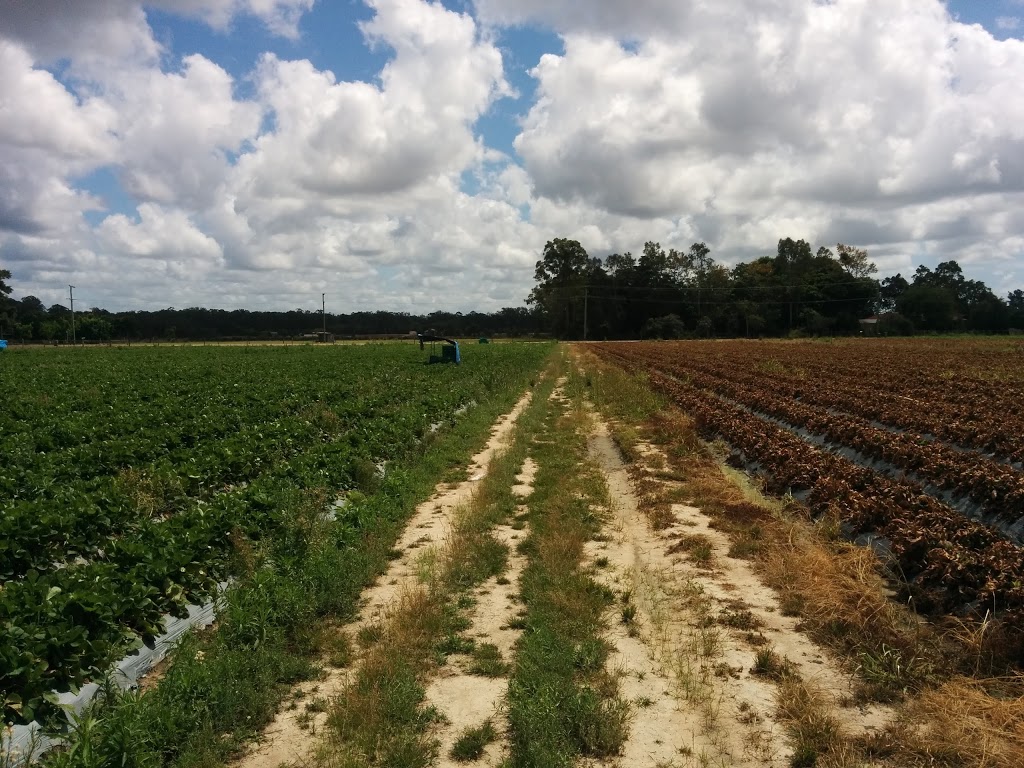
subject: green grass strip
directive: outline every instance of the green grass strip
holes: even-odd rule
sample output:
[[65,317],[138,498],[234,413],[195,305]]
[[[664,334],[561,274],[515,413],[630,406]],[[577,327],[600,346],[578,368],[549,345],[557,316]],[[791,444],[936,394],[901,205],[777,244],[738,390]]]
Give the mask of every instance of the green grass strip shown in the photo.
[[629,709],[619,696],[617,679],[605,669],[609,647],[601,637],[607,608],[614,602],[612,594],[589,576],[582,563],[584,543],[599,534],[602,519],[594,509],[607,504],[607,488],[598,470],[587,461],[585,415],[551,402],[544,433],[532,452],[539,466],[530,503],[531,533],[521,546],[529,561],[522,577],[522,595],[527,608],[524,633],[519,642],[508,696],[513,767],[542,768],[573,765],[580,757],[607,757],[618,753],[627,735]]
[[[494,526],[509,520],[519,502],[510,490],[535,435],[542,427],[554,378],[550,371],[535,388],[533,400],[520,416],[507,449],[494,457],[469,506],[455,519],[447,546],[437,556],[424,589],[411,593],[381,625],[372,627],[371,638],[353,683],[338,699],[327,722],[331,734],[315,758],[315,764],[339,768],[368,768],[373,765],[394,768],[425,768],[437,757],[437,745],[428,732],[439,714],[424,706],[425,681],[449,653],[474,653],[474,642],[459,634],[470,626],[464,610],[472,604],[468,591],[492,577],[501,574],[507,565],[507,547],[492,536]],[[484,660],[495,663],[482,646]]]

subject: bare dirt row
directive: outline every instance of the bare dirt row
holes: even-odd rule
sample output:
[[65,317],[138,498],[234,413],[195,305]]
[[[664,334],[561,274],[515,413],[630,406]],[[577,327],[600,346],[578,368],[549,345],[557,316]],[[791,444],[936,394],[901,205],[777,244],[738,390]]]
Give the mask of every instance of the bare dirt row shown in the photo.
[[[883,727],[892,713],[884,706],[862,707],[853,705],[854,680],[837,662],[799,630],[797,618],[783,616],[778,596],[760,580],[746,561],[728,556],[730,541],[698,507],[675,503],[670,509],[674,521],[654,531],[642,512],[629,470],[603,421],[598,421],[590,438],[591,454],[605,472],[612,501],[612,516],[606,528],[609,540],[592,543],[591,559],[604,570],[604,581],[620,595],[621,610],[613,619],[608,637],[615,647],[613,661],[623,676],[626,690],[636,707],[636,720],[618,765],[671,765],[790,766],[794,750],[776,714],[779,683],[758,659],[771,651],[780,664],[791,665],[804,683],[824,693],[850,732],[869,733]],[[665,462],[654,446],[641,445],[644,464],[632,470],[654,477]]]

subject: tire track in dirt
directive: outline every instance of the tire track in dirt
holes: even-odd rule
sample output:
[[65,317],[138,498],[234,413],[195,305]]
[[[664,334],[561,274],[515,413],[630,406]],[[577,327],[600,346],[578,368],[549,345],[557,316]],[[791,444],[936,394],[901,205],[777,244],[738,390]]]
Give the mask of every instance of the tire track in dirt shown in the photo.
[[[467,479],[455,484],[439,483],[430,499],[420,504],[407,524],[395,547],[398,556],[372,586],[366,589],[361,598],[357,620],[337,630],[354,642],[361,630],[385,619],[391,610],[397,607],[402,597],[418,586],[423,562],[445,542],[453,521],[455,511],[470,501],[477,485],[487,474],[492,461],[507,444],[518,419],[532,398],[532,392],[527,392],[510,412],[498,419],[492,427],[487,445],[472,458],[467,467]],[[234,764],[236,768],[274,768],[307,764],[319,743],[317,738],[327,719],[327,711],[314,711],[298,706],[280,710],[272,722],[264,729],[261,740],[250,747],[246,754]],[[358,665],[358,659],[343,670],[324,664],[325,673],[320,679],[302,683],[292,691],[291,700],[300,703],[311,698],[327,701],[340,695],[353,679]]]
[[[448,664],[426,688],[426,705],[432,705],[444,715],[444,723],[435,729],[434,735],[440,743],[439,759],[435,765],[439,768],[456,768],[464,764],[450,757],[451,748],[461,734],[490,720],[499,738],[487,746],[475,765],[498,766],[509,756],[507,722],[504,711],[504,701],[509,682],[507,674],[491,677],[473,674],[471,656],[450,656]],[[489,579],[473,592],[477,602],[469,617],[472,626],[465,633],[479,643],[495,645],[506,664],[512,659],[516,642],[522,631],[511,626],[519,613],[519,582],[527,559],[517,551],[517,544],[529,534],[525,527],[517,529],[512,525],[501,525],[494,529],[495,537],[509,547],[510,553],[505,573]],[[525,501],[532,492],[537,465],[527,457],[512,489],[513,494]],[[519,505],[519,513],[525,512],[525,505]]]
[[[693,506],[673,505],[676,522],[663,530],[652,531],[640,508],[625,465],[605,423],[598,417],[590,441],[591,456],[605,473],[612,504],[608,542],[590,544],[590,562],[599,567],[599,579],[622,596],[622,622],[617,619],[606,639],[615,647],[609,665],[620,670],[623,693],[635,703],[635,717],[629,738],[615,766],[676,765],[785,766],[792,754],[782,725],[775,721],[776,684],[752,672],[762,636],[793,663],[803,680],[834,696],[836,716],[852,731],[861,733],[883,727],[890,713],[884,708],[862,709],[841,706],[852,697],[852,679],[795,627],[797,620],[782,616],[775,593],[762,584],[747,562],[728,557],[729,538],[709,526],[710,519]],[[699,564],[681,554],[691,540],[710,544]],[[637,452],[643,462],[656,464],[661,452],[653,446],[641,446]],[[625,621],[631,605],[636,607],[635,616]],[[722,620],[740,627],[721,627]]]

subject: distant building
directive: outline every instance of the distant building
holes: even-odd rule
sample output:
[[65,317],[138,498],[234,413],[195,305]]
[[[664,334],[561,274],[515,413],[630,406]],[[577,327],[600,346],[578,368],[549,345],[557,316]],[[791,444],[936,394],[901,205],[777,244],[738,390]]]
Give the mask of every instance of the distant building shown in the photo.
[[859,320],[860,328],[861,332],[868,335],[873,335],[877,332],[877,328],[880,318],[877,314],[872,316],[865,318]]

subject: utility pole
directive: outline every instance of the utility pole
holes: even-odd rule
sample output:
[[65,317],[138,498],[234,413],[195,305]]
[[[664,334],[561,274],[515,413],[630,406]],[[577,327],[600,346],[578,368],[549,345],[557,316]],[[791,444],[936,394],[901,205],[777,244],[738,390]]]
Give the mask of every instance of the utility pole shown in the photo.
[[322,293],[322,300],[323,336],[322,341],[326,344],[326,334],[327,336],[326,327],[326,323],[325,300],[325,293]]
[[584,306],[583,329],[583,340],[587,341],[588,309],[588,286],[584,285]]
[[72,331],[72,341],[73,345],[76,345],[76,336],[73,293],[74,287],[73,285],[69,285],[69,293],[71,313]]

